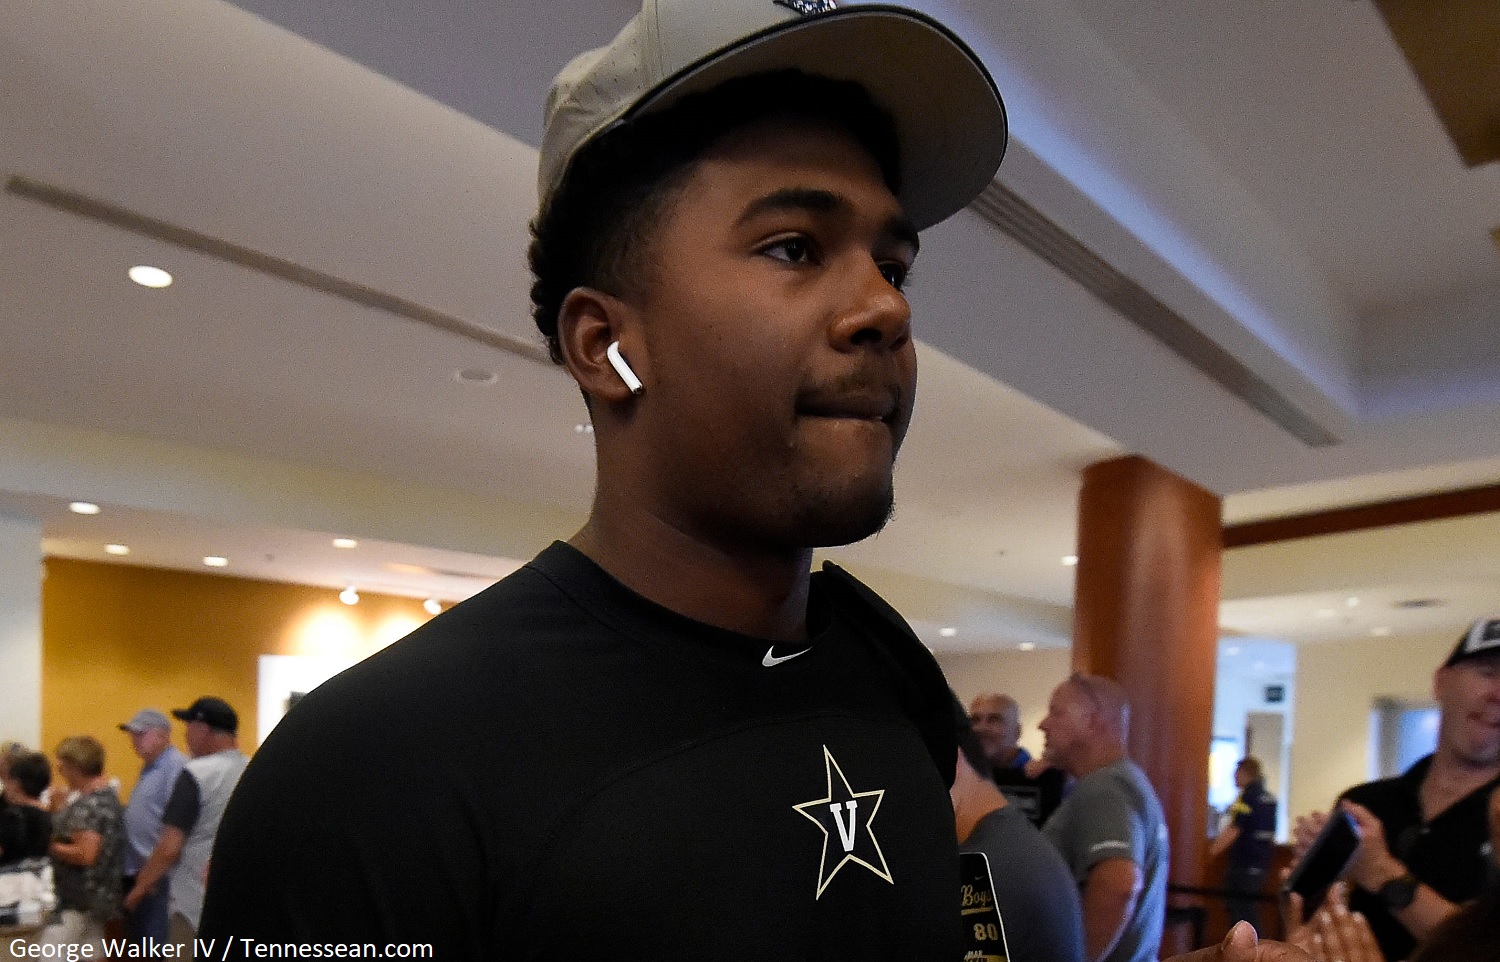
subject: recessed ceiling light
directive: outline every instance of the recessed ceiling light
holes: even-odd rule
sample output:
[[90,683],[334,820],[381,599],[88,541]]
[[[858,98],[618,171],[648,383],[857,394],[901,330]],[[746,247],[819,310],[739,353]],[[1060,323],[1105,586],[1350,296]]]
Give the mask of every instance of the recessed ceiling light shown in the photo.
[[460,383],[478,386],[492,385],[498,381],[498,375],[494,372],[486,369],[476,368],[466,368],[455,371],[454,376]]
[[99,505],[90,502],[76,501],[69,504],[69,509],[74,513],[82,515],[96,515],[100,513],[101,509]]
[[1345,603],[1347,607],[1357,607],[1360,603],[1360,599],[1357,597],[1348,597]]
[[575,434],[584,435],[592,435],[594,432],[594,428],[591,423],[589,424],[577,424],[574,429]]
[[172,275],[163,269],[147,265],[137,265],[130,268],[127,273],[130,279],[139,285],[150,288],[157,289],[168,287],[173,281]]
[[1062,557],[1061,562],[1063,565],[1071,567],[1075,566],[1079,563],[1079,559],[1077,555],[1067,555]]
[[939,633],[941,637],[948,638],[954,637],[957,633],[957,629],[953,627],[944,627],[940,629]]
[[220,556],[207,556],[203,558],[203,563],[208,566],[215,567],[225,567],[229,563],[227,558]]
[[1391,635],[1391,628],[1387,626],[1378,626],[1371,629],[1371,635],[1377,637],[1385,637]]
[[424,609],[431,615],[436,615],[442,613],[442,605],[436,598],[428,598],[423,603]]
[[339,600],[345,604],[351,606],[359,603],[360,597],[355,587],[351,585],[342,590],[339,595]]
[[130,548],[123,544],[113,544],[106,544],[104,550],[111,555],[123,556],[130,554]]
[[351,549],[358,546],[358,541],[354,539],[341,537],[332,540],[332,545],[337,548],[344,549]]
[[1036,644],[1031,642],[1023,642],[1018,645],[1019,650],[1027,652],[1032,651],[1036,649]]

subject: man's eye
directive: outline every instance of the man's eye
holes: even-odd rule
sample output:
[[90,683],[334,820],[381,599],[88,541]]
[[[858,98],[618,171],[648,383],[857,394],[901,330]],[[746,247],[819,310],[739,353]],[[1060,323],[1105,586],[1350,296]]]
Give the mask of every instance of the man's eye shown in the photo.
[[899,291],[904,288],[909,274],[909,267],[897,261],[880,265],[881,273],[892,287]]
[[811,259],[812,245],[808,239],[801,237],[793,237],[778,241],[765,248],[763,252],[776,259],[795,264],[805,263]]

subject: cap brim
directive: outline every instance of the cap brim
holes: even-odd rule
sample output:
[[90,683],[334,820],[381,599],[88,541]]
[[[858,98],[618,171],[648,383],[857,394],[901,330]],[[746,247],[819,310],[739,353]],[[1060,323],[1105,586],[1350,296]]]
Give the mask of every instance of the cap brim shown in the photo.
[[[636,102],[625,118],[653,113],[733,78],[788,68],[860,84],[894,119],[900,152],[901,188],[898,199],[918,230],[937,224],[972,202],[994,178],[1009,139],[1004,104],[990,75],[975,53],[947,28],[923,14],[901,8],[871,4],[788,20],[751,36],[677,72]],[[830,50],[850,53],[840,60],[830,56]]]

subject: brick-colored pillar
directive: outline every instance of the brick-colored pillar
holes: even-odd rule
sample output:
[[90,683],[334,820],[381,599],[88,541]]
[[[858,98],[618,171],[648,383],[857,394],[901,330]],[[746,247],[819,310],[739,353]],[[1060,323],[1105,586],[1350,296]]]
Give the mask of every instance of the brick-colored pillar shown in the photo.
[[1212,733],[1222,542],[1220,498],[1138,455],[1097,463],[1084,471],[1079,506],[1078,562],[1075,585],[1073,664],[1078,670],[1114,678],[1125,687],[1131,700],[1130,756],[1145,770],[1160,797],[1170,832],[1172,884],[1200,885],[1205,856],[1208,762]]

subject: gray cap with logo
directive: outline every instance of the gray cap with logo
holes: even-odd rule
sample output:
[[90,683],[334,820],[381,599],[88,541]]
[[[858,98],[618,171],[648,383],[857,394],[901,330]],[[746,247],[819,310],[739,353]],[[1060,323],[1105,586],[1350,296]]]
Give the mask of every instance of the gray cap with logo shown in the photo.
[[994,177],[1008,142],[1005,109],[995,84],[978,56],[948,29],[923,13],[881,3],[839,7],[831,0],[644,0],[643,8],[608,46],[578,55],[555,79],[547,100],[539,170],[540,207],[545,210],[576,152],[611,125],[655,112],[737,77],[789,69],[859,84],[893,118],[899,145],[902,206],[918,230],[940,222],[970,203]]

